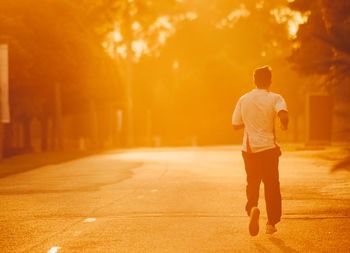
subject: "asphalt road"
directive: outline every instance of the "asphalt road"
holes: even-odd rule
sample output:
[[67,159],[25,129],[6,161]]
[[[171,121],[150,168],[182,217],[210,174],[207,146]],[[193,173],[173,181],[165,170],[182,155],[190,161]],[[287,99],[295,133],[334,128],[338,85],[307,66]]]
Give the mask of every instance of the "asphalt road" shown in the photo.
[[0,252],[163,252],[288,252],[350,252],[350,173],[342,172],[328,174],[332,161],[317,158],[316,151],[284,152],[280,162],[280,177],[283,202],[283,219],[277,226],[278,232],[273,235],[265,235],[264,230],[266,215],[262,188],[260,205],[262,212],[260,234],[256,237],[249,236],[247,226],[248,219],[244,213],[245,197],[245,175],[239,147],[209,147],[204,148],[140,149],[110,152],[54,166],[48,166],[0,179]]

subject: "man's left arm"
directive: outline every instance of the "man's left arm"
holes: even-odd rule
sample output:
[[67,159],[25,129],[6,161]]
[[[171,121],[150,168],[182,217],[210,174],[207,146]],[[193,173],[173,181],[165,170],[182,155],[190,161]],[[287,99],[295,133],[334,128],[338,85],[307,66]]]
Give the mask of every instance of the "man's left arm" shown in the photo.
[[288,130],[288,126],[289,120],[288,111],[286,103],[282,96],[278,95],[275,107],[275,110],[280,120],[280,125],[282,130],[284,131]]
[[280,110],[278,113],[278,115],[280,119],[281,126],[281,130],[285,131],[288,130],[288,125],[289,121],[288,112],[284,110]]

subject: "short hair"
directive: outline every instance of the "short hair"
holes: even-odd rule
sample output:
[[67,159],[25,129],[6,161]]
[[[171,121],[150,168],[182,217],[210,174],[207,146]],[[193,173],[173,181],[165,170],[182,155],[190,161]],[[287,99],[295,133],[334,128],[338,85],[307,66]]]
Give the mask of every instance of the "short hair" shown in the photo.
[[269,66],[263,66],[265,67],[258,68],[255,70],[254,75],[254,79],[255,85],[259,88],[267,88],[271,85],[272,77],[271,67]]

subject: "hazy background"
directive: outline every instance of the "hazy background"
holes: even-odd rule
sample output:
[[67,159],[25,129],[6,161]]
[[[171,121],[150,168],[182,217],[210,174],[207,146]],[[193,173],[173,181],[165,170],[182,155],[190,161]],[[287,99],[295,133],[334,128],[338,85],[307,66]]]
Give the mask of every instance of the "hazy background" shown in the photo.
[[239,97],[254,88],[252,75],[255,68],[264,65],[271,65],[273,72],[272,91],[282,94],[288,104],[291,120],[290,131],[281,135],[281,141],[302,143],[305,139],[306,117],[306,97],[309,92],[326,93],[334,96],[333,141],[348,141],[350,85],[350,2],[346,0],[294,0],[148,0],[0,0],[0,42],[9,44],[10,96],[11,123],[5,125],[3,139],[5,156],[26,152],[65,149],[78,149],[82,150],[126,146],[173,146],[233,144],[241,142],[241,132],[232,132],[231,115]]

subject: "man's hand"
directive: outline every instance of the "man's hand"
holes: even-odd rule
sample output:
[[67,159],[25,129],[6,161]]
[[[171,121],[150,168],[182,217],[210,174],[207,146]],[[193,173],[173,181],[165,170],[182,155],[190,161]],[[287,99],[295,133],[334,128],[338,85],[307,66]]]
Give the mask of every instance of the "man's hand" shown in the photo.
[[234,130],[238,130],[244,128],[244,124],[240,125],[233,125]]
[[278,112],[278,115],[280,119],[280,126],[283,131],[289,130],[288,129],[288,125],[289,121],[288,112],[284,110],[282,110]]

